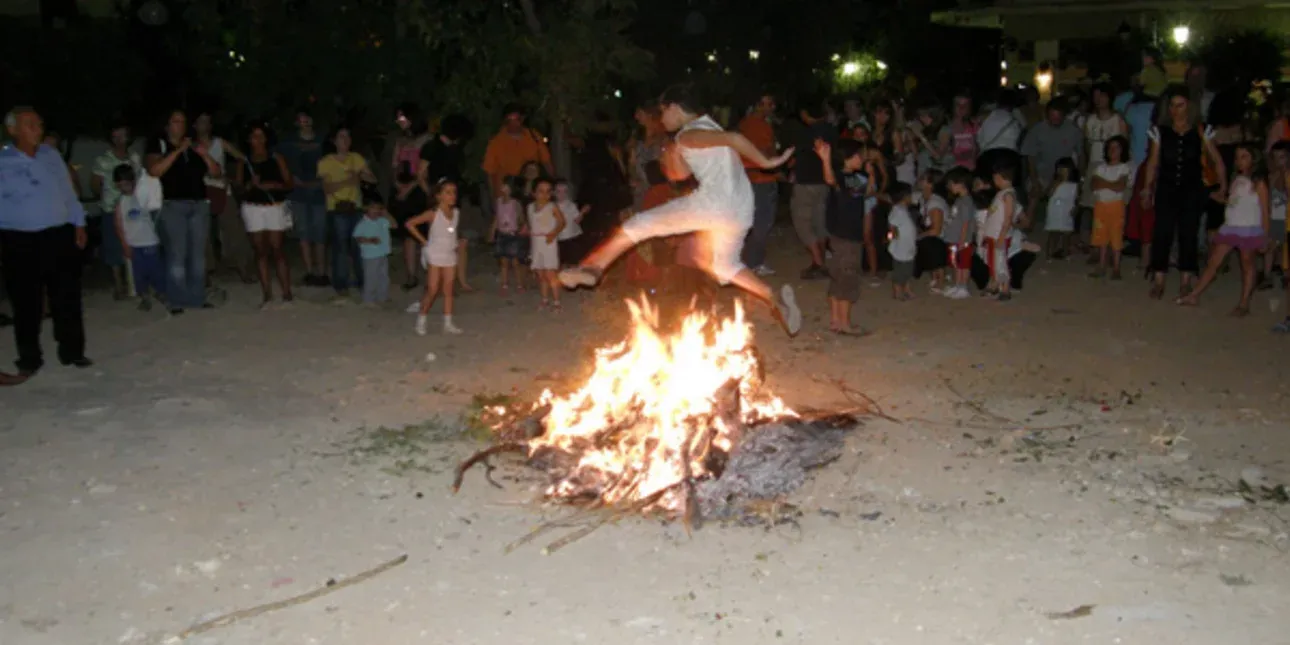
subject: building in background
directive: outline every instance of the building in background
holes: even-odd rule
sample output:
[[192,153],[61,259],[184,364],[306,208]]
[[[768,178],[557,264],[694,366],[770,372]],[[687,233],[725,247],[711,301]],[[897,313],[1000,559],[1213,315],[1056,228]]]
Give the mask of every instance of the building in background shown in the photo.
[[1274,33],[1290,33],[1290,5],[1262,0],[1215,0],[1209,3],[1190,0],[961,0],[957,9],[932,14],[933,21],[944,26],[1000,30],[1003,40],[1000,76],[1001,85],[1035,85],[1044,93],[1069,86],[1087,84],[1102,76],[1124,81],[1142,63],[1139,56],[1142,45],[1153,44],[1165,52],[1167,72],[1172,79],[1182,79],[1189,50],[1220,34],[1249,30],[1263,30]]

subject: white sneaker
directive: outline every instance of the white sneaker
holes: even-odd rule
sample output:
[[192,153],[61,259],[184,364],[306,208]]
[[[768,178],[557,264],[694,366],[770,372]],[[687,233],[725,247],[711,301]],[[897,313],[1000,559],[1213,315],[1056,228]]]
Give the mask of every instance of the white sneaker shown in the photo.
[[791,285],[785,284],[781,289],[779,302],[776,307],[782,325],[790,337],[796,336],[800,330],[802,323],[802,313],[796,301],[795,293]]
[[418,300],[408,305],[405,311],[407,313],[415,314],[420,312],[420,301]]
[[970,294],[966,287],[960,286],[947,290],[946,295],[949,298],[955,300],[960,300],[970,298]]
[[420,336],[425,336],[427,333],[427,317],[423,315],[418,315],[416,321],[414,329],[416,334]]
[[759,276],[770,276],[775,275],[776,272],[771,268],[765,265],[761,265],[754,269],[754,273]]
[[464,333],[461,329],[455,326],[451,320],[445,320],[444,323],[443,329],[446,334],[458,335]]

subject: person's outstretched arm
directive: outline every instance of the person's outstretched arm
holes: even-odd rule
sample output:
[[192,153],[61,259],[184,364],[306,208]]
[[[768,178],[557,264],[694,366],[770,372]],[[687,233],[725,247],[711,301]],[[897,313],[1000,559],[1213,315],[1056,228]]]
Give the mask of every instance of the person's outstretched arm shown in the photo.
[[689,130],[679,134],[677,140],[681,145],[692,148],[707,148],[723,146],[731,148],[761,168],[768,169],[778,167],[792,157],[794,149],[790,147],[773,158],[769,158],[760,151],[752,142],[742,135],[736,132],[701,130]]

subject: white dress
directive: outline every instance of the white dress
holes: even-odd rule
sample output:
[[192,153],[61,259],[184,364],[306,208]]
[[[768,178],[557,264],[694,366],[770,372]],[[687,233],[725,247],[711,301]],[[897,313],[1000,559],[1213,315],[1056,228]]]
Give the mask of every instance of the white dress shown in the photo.
[[455,267],[457,263],[457,249],[458,245],[457,230],[459,219],[459,210],[454,208],[450,216],[445,215],[442,211],[438,211],[430,225],[428,240],[425,250],[429,265],[437,267]]
[[1074,232],[1074,227],[1073,211],[1077,204],[1078,194],[1078,184],[1068,181],[1057,186],[1048,200],[1046,213],[1045,230],[1049,232]]
[[[722,284],[728,283],[744,267],[740,258],[745,237],[752,225],[754,206],[753,192],[739,154],[729,147],[689,148],[681,145],[680,152],[699,185],[692,193],[635,215],[623,223],[622,232],[636,243],[649,239],[702,231],[711,247],[711,273]],[[679,130],[678,135],[692,130],[722,131],[721,127],[707,115],[691,121]]]
[[532,235],[530,252],[531,258],[531,269],[536,270],[560,270],[559,251],[558,242],[548,242],[546,236],[555,230],[557,222],[554,213],[556,206],[554,202],[549,202],[544,206],[538,209],[536,204],[529,204],[528,210],[529,227]]

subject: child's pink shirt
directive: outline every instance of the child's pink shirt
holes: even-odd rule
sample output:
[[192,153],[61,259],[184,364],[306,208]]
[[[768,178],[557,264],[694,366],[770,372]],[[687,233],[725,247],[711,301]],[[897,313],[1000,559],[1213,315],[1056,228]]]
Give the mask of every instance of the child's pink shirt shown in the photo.
[[507,202],[498,198],[495,211],[496,215],[497,232],[508,234],[516,234],[519,230],[519,200],[512,199]]

